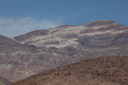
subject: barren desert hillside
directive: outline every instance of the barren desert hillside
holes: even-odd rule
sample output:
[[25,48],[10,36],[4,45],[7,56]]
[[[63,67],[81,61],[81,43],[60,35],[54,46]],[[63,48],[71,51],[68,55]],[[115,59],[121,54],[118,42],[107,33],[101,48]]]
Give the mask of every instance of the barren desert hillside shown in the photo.
[[41,73],[37,75],[33,76],[30,77],[16,83],[12,84],[13,85],[127,85],[128,83],[128,56],[120,56],[116,57],[114,56],[112,57],[103,57],[94,59],[84,60],[80,62],[72,64],[62,67],[57,68],[57,69]]

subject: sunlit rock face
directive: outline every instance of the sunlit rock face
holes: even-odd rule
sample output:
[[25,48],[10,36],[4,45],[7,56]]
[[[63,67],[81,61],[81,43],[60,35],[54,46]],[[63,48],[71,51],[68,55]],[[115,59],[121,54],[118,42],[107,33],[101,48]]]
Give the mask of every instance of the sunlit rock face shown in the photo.
[[95,57],[110,56],[124,56],[128,55],[128,26],[126,26],[120,25],[113,21],[105,20],[98,20],[100,21],[95,21],[91,23],[80,26],[70,25],[66,25],[60,26],[56,28],[52,28],[45,30],[38,30],[27,33],[10,39],[1,35],[0,38],[0,75],[4,77],[13,82],[20,80],[32,75],[51,69],[61,66],[76,62],[77,62],[83,59],[87,59]]

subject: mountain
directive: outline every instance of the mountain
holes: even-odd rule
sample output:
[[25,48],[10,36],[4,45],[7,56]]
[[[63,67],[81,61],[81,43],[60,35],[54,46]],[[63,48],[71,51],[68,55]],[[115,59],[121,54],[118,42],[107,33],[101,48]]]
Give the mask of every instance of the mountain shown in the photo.
[[104,57],[92,59],[87,60],[83,60],[80,62],[72,64],[62,67],[60,67],[56,69],[45,72],[32,76],[21,81],[17,82],[11,85],[127,85],[128,83],[128,56],[112,56],[110,57]]
[[[57,67],[56,62],[60,62],[55,60],[50,60],[52,55],[53,58],[54,56],[50,53],[53,53],[49,50],[44,48],[35,48],[37,47],[23,45],[16,42],[9,38],[5,37],[1,35],[0,36],[0,76],[1,76],[11,81],[12,82],[14,82],[25,78],[35,74],[43,71],[46,70]],[[61,54],[62,57],[62,54],[61,53],[58,53],[58,55]],[[60,57],[61,59],[63,58],[61,57]]]
[[[90,56],[95,57],[104,56],[123,55],[127,55],[128,47],[128,43],[127,45],[128,39],[128,26],[126,26],[120,25],[113,21],[107,20],[100,20],[87,24],[86,24],[82,26],[67,25],[59,26],[59,27],[46,30],[38,30],[22,35],[18,36],[12,39],[19,43],[24,45],[40,47],[52,48],[64,50],[69,56],[73,56],[77,55],[82,57],[86,57],[86,58]],[[122,50],[123,52],[123,53],[121,52]],[[123,51],[124,50],[126,51]]]
[[[100,20],[81,26],[76,26],[66,25],[51,29],[45,30],[38,30],[19,36],[15,37],[14,40],[22,44],[33,45],[39,47],[50,47],[63,48],[69,46],[78,47],[79,43],[80,45],[84,45],[86,44],[82,42],[83,38],[88,42],[87,44],[86,42],[87,46],[89,42],[91,45],[91,43],[95,45],[96,46],[102,46],[102,42],[104,46],[104,41],[106,42],[105,45],[106,46],[115,42],[116,42],[117,39],[118,41],[118,37],[125,36],[127,37],[128,29],[128,27],[126,26],[120,25],[113,21],[110,21]],[[127,42],[127,40],[123,41],[121,42]],[[109,36],[112,36],[112,39],[110,39],[111,37]],[[101,38],[106,38],[106,40],[104,39]],[[90,38],[89,40],[86,38]],[[123,34],[125,35],[120,35]],[[82,37],[82,41],[81,39]],[[104,36],[101,36],[102,35]]]
[[0,85],[9,85],[11,82],[6,79],[2,77],[0,77]]
[[[10,79],[8,80],[13,81],[14,78],[15,80],[18,79],[19,76],[17,75],[22,74],[18,71],[18,67],[19,69],[23,64],[24,62],[21,63],[21,59],[22,61],[26,56],[28,57],[30,57],[26,55],[29,54],[30,50],[30,49],[20,44],[19,44],[11,39],[8,38],[1,35],[0,36],[0,75],[5,78]],[[19,77],[22,78],[22,76]]]
[[128,54],[128,26],[120,25],[113,21],[107,20],[98,20],[81,26],[69,25],[65,25],[45,30],[38,30],[30,32],[29,33],[17,36],[11,39],[0,35],[0,76],[1,76],[11,81],[11,82],[15,82],[35,74],[52,69],[54,69],[57,67],[62,66],[80,61],[80,60],[93,58],[107,56],[127,56]]

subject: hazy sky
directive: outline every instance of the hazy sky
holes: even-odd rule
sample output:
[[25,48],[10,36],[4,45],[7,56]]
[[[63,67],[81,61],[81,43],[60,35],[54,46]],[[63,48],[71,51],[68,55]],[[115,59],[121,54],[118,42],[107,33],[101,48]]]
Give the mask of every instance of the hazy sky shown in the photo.
[[68,25],[80,25],[85,24],[92,21],[97,20],[102,20],[100,19],[109,20],[113,20],[119,23],[119,24],[128,25],[128,0],[0,0],[0,34],[5,35],[3,36],[13,37],[22,34],[26,33],[33,30],[45,29],[58,26],[61,25],[67,24]]

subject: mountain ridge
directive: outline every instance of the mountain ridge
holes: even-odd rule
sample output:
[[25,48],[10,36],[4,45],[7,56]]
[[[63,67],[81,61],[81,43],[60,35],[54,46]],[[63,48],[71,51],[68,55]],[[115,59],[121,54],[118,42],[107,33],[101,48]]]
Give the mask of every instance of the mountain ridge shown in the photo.
[[[18,36],[14,38],[14,40],[22,44],[33,45],[37,46],[38,47],[44,47],[43,44],[44,41],[44,45],[47,43],[50,43],[47,41],[53,41],[53,45],[50,46],[53,47],[51,46],[55,47],[54,46],[59,48],[63,47],[67,47],[66,46],[69,44],[66,43],[75,43],[74,44],[78,43],[74,41],[78,40],[76,38],[87,35],[87,36],[91,36],[103,34],[108,34],[106,33],[113,35],[111,34],[115,35],[113,34],[118,34],[122,33],[127,30],[127,27],[120,25],[113,21],[107,20],[98,20],[100,21],[95,21],[91,23],[85,25],[79,26],[72,26],[68,25],[65,27],[66,26],[60,26],[56,28],[50,29],[43,31],[45,30],[35,31],[31,32],[24,35]],[[32,32],[32,37],[31,35],[30,37],[23,40],[22,41],[22,36],[29,36],[29,34],[31,34]],[[64,38],[72,38],[69,42],[67,41],[69,40]],[[39,35],[34,35],[33,33],[38,33],[39,31]],[[67,45],[63,46],[62,45],[64,44],[61,44],[62,43],[64,43],[67,44]],[[124,31],[122,30],[121,29],[121,28],[125,29]],[[58,28],[63,28],[64,27],[64,29],[60,29]],[[40,33],[41,31],[45,33]],[[60,42],[60,45],[58,44],[56,44]],[[88,26],[91,25],[92,27]],[[81,35],[84,34],[86,35]],[[45,43],[44,40],[46,41]],[[56,46],[57,45],[58,45],[60,46]],[[43,37],[44,35],[44,39]],[[21,41],[20,39],[21,37]],[[45,32],[46,31],[48,32]]]
[[[104,21],[108,24],[104,24],[103,25],[103,20],[99,21],[95,21],[95,23],[102,23],[95,26],[93,21],[93,26],[90,27],[82,25],[83,26],[66,25],[55,28],[53,28],[45,30],[40,30],[29,32],[29,33],[18,36],[12,39],[6,37],[0,36],[0,74],[1,72],[0,77],[1,76],[11,81],[11,82],[15,82],[35,74],[52,69],[53,69],[59,66],[62,66],[77,62],[84,59],[89,59],[98,57],[109,56],[127,56],[128,54],[128,26],[119,25],[114,22],[110,21]],[[6,43],[7,44],[2,44],[2,43]]]

